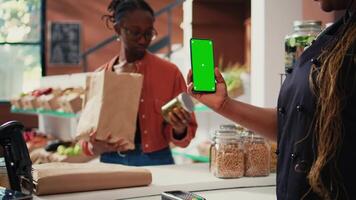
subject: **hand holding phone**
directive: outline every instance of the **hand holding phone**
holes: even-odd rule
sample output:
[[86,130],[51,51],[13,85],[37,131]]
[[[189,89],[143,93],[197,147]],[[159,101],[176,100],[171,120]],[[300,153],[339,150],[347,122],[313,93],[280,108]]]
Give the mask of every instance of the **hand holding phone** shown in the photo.
[[217,68],[214,69],[215,74],[216,84],[216,91],[213,93],[198,93],[193,91],[193,81],[192,83],[193,75],[192,70],[189,71],[187,78],[188,85],[187,86],[187,91],[189,95],[190,95],[200,102],[211,108],[216,111],[218,111],[227,100],[229,98],[228,96],[226,84],[222,75]]
[[193,92],[200,93],[214,93],[216,90],[215,76],[214,69],[214,55],[213,44],[212,40],[204,39],[193,38],[190,40],[191,52],[191,64],[193,75],[192,79],[194,87],[193,88]]

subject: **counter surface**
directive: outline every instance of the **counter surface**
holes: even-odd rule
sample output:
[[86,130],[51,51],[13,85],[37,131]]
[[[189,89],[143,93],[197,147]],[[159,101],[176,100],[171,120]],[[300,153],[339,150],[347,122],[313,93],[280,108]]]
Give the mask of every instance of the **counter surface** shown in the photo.
[[[199,195],[207,199],[208,200],[227,200],[231,199],[252,200],[276,200],[276,193],[275,186],[268,186],[264,187],[265,186],[261,187],[242,188],[230,189],[224,189],[207,191],[195,192],[194,193]],[[156,196],[142,197],[130,199],[131,200],[161,200],[161,196],[159,195],[154,195]]]
[[[267,177],[246,177],[235,179],[220,179],[213,176],[208,169],[209,165],[205,163],[203,164],[171,165],[144,167],[151,170],[153,179],[152,184],[148,186],[144,187],[125,188],[119,189],[75,193],[52,195],[34,197],[35,200],[45,200],[78,199],[95,200],[99,199],[103,200],[124,199],[130,198],[141,199],[160,199],[159,194],[164,191],[175,190],[202,191],[201,194],[209,199],[228,199],[221,196],[222,195],[232,196],[241,195],[247,195],[245,199],[252,199],[247,197],[249,195],[267,194],[268,196],[263,196],[263,199],[275,199],[275,173]],[[261,199],[257,195],[254,199]],[[66,183],[58,183],[59,185]]]

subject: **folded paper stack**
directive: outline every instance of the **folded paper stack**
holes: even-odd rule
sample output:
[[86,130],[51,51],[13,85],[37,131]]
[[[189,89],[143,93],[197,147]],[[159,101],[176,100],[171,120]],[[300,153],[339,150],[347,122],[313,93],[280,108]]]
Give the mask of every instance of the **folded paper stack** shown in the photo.
[[144,186],[149,185],[152,181],[152,176],[149,170],[139,167],[124,166],[116,164],[94,163],[64,163],[48,163],[36,165],[33,165],[34,192],[38,195],[58,194],[63,193],[78,192],[98,190],[109,189],[113,189],[129,187]]

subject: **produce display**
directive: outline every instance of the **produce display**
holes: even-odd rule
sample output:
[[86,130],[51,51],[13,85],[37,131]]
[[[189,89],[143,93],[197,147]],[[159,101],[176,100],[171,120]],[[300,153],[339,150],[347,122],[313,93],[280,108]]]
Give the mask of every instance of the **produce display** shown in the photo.
[[37,132],[33,131],[24,131],[23,136],[26,143],[27,149],[28,147],[29,152],[33,151],[34,149],[41,148],[45,147],[47,144],[48,140],[47,136],[46,136],[42,134],[38,134]]
[[57,153],[61,155],[65,155],[72,156],[80,155],[82,153],[81,146],[79,144],[75,144],[74,146],[67,147],[64,145],[59,145],[57,149]]
[[95,157],[90,157],[83,154],[80,144],[67,141],[62,141],[57,139],[53,139],[50,135],[46,135],[41,133],[39,133],[33,130],[23,131],[23,136],[29,151],[30,156],[31,160],[34,164],[46,163],[51,162],[85,162],[90,160]]
[[63,89],[55,88],[46,88],[38,89],[28,93],[23,93],[16,97],[11,100],[12,107],[16,109],[29,110],[34,110],[34,111],[38,110],[57,111],[75,113],[79,112],[82,108],[84,89],[80,87],[78,88],[67,88]]
[[73,143],[71,142],[66,142],[59,140],[52,140],[51,142],[50,140],[45,148],[46,151],[49,152],[56,152],[58,147],[59,146],[61,145],[67,147],[71,145]]

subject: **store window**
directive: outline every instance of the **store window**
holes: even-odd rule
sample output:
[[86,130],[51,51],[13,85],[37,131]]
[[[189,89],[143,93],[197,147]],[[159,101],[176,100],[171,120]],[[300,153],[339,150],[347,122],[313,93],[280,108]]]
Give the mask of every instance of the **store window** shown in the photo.
[[28,92],[39,87],[40,78],[42,74],[42,57],[43,55],[41,49],[42,42],[41,37],[41,23],[43,0],[0,0],[0,86],[0,100],[5,101],[23,92]]

